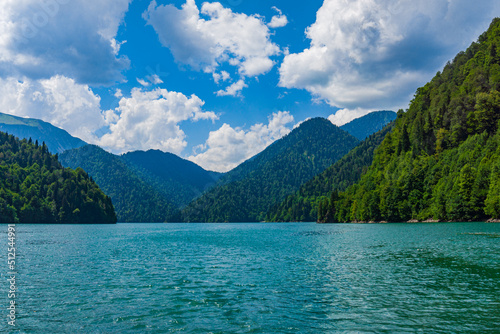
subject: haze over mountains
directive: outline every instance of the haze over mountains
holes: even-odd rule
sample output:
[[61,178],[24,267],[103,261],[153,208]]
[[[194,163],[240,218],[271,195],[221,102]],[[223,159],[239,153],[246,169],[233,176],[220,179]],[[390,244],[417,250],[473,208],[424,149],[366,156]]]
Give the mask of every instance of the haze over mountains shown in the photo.
[[50,152],[54,154],[57,153],[61,153],[66,150],[83,146],[87,144],[80,139],[72,136],[64,130],[56,127],[51,124],[38,119],[18,117],[2,113],[0,113],[0,131],[9,133],[21,139],[25,138],[26,139],[32,138],[34,142],[36,139],[40,143],[45,142]]
[[339,127],[349,133],[355,137],[360,140],[364,140],[370,135],[380,130],[385,126],[392,121],[396,119],[396,113],[392,111],[383,111],[376,111],[368,114],[362,117],[355,119],[348,123]]

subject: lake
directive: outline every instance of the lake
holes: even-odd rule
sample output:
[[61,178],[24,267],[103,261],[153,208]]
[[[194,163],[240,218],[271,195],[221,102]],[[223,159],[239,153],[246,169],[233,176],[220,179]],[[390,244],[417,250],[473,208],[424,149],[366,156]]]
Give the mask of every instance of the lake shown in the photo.
[[[493,332],[500,329],[500,224],[476,223],[404,224],[344,224],[322,225],[311,223],[271,224],[247,223],[243,224],[128,224],[104,225],[16,225],[17,313],[16,330],[25,333],[273,333],[410,332],[414,333]],[[7,225],[0,225],[1,236],[0,268],[2,283],[0,332],[7,327]]]

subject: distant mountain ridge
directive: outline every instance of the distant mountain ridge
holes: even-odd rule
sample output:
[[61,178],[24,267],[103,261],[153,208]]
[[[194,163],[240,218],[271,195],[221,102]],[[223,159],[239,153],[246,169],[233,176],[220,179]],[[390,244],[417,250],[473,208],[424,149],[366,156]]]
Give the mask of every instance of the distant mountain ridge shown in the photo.
[[88,145],[75,149],[66,151],[59,155],[59,159],[63,165],[72,168],[81,167],[90,175],[107,195],[111,197],[119,222],[154,222],[177,221],[177,209],[175,205],[161,194],[152,186],[143,180],[127,166],[125,162],[120,159],[120,157],[105,151],[99,147],[94,145]]
[[149,150],[147,151],[137,151],[126,153],[120,157],[136,174],[151,185],[158,191],[162,193],[178,207],[182,207],[189,203],[192,199],[199,196],[219,179],[224,174],[215,172],[207,171],[193,162],[181,158],[174,154],[157,150]]
[[325,119],[321,118],[313,118],[303,123],[286,136],[276,141],[263,151],[222,176],[218,184],[199,198],[188,205],[182,212],[183,220],[191,222],[230,222],[259,221],[263,220],[270,206],[279,201],[299,188],[301,184],[321,172],[344,155],[358,143],[357,139]]
[[87,171],[107,194],[112,198],[119,222],[174,222],[180,220],[179,209],[216,182],[221,174],[207,171],[195,164],[170,153],[166,153],[156,150],[131,152],[118,156],[105,151],[97,146],[87,145],[80,148],[66,151],[60,154],[59,158],[62,164],[69,167],[80,167]]
[[375,111],[353,120],[345,125],[340,126],[340,128],[348,132],[359,140],[363,140],[372,134],[375,133],[385,127],[387,124],[396,119],[397,115],[394,111],[382,110],[384,111]]
[[[181,158],[173,154],[155,150],[131,152],[118,156],[93,145],[88,145],[64,131],[40,120],[22,118],[0,113],[0,124],[19,136],[45,142],[55,152],[60,153],[59,159],[64,166],[75,168],[81,167],[98,183],[102,190],[112,198],[119,222],[157,222],[185,220],[190,221],[220,221],[263,220],[270,206],[295,191],[303,183],[322,171],[346,153],[357,144],[358,140],[324,118],[313,118],[303,123],[288,135],[272,144],[266,149],[225,174],[208,171],[190,161]],[[200,217],[193,213],[193,204],[198,209],[201,203],[214,196],[219,197],[215,202],[234,197],[228,201],[228,212],[240,211],[238,215],[226,216],[220,213],[214,215],[212,210],[221,210],[221,205],[210,204],[212,212],[209,216]],[[358,124],[367,125],[367,119],[376,119],[379,125],[385,117],[381,111],[361,121],[355,120]],[[372,131],[374,127],[364,126],[363,129],[353,128],[361,131]],[[251,195],[247,196],[241,192],[246,192]]]
[[54,154],[57,153],[61,153],[66,150],[80,147],[86,145],[86,143],[80,139],[72,136],[64,130],[56,127],[51,124],[38,119],[28,118],[24,118],[6,114],[0,112],[0,131],[6,132],[15,136],[21,139],[25,138],[26,139],[32,138],[33,141],[38,140],[39,143],[45,142],[50,152]]

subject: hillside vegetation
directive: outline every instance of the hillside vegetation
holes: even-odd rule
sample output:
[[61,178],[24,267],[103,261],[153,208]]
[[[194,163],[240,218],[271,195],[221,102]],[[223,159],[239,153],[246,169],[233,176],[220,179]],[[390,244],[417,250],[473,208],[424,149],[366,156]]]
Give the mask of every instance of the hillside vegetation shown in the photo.
[[392,130],[394,122],[386,126],[385,128],[370,136],[358,145],[338,161],[321,173],[301,186],[299,190],[293,194],[288,196],[285,200],[271,208],[266,216],[266,221],[278,221],[282,222],[305,221],[316,221],[318,213],[318,207],[328,200],[329,196],[334,190],[341,191],[346,190],[348,186],[352,185],[359,181],[361,175],[367,171],[373,160],[374,150],[380,145],[386,134]]
[[314,118],[303,123],[289,134],[271,145],[262,152],[229,172],[221,178],[218,185],[190,204],[182,211],[184,221],[195,222],[231,222],[260,221],[264,220],[267,212],[271,206],[281,201],[288,195],[294,192],[305,182],[324,170],[348,152],[358,143],[357,139],[325,119],[319,118]]
[[500,134],[499,130],[500,108],[500,19],[495,19],[488,30],[464,52],[460,52],[453,60],[426,85],[418,89],[406,113],[400,111],[393,131],[387,135],[375,153],[373,164],[357,185],[350,186],[345,193],[333,194],[319,214],[319,221],[356,221],[379,220],[394,221],[425,220],[429,219],[458,221],[481,220],[500,217]]
[[13,136],[0,131],[0,222],[5,223],[116,223],[116,217],[110,197],[105,195],[83,169],[79,168],[75,170],[62,167],[55,155],[50,154],[45,143],[39,144],[26,139],[20,140]]
[[178,221],[179,219],[177,207],[149,184],[136,175],[118,156],[111,154],[96,146],[92,145],[87,145],[80,148],[67,151],[60,155],[60,160],[65,166],[74,167],[80,167],[86,170],[106,193],[112,198],[119,222],[155,222]]

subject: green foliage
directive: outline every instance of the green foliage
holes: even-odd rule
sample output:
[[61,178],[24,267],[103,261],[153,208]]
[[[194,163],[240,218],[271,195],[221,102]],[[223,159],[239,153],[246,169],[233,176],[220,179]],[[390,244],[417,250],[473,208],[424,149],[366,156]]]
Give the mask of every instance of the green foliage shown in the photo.
[[282,201],[286,196],[298,190],[301,184],[315,176],[343,156],[358,143],[357,139],[324,119],[316,118],[303,123],[288,135],[274,143],[262,152],[223,176],[217,185],[202,196],[188,205],[183,211],[184,220],[194,222],[231,222],[260,221],[264,220],[267,212],[271,206]]
[[160,192],[141,178],[132,170],[127,165],[120,157],[107,152],[97,146],[87,145],[80,148],[67,151],[61,154],[59,158],[64,165],[75,168],[80,167],[84,168],[107,194],[111,197],[117,213],[118,221],[123,222],[156,222],[179,221],[179,212],[176,205],[174,204]]
[[79,168],[75,170],[62,167],[58,161],[57,156],[51,155],[45,143],[39,145],[37,141],[33,144],[31,139],[20,140],[13,136],[0,131],[0,222],[7,223],[116,223],[116,215],[110,198],[103,193],[83,169]]
[[464,52],[460,53],[425,86],[418,89],[406,113],[400,113],[393,131],[389,133],[375,153],[373,164],[357,185],[348,188],[335,203],[337,221],[372,220],[405,221],[412,219],[422,220],[431,219],[460,221],[481,220],[491,217],[499,217],[500,210],[499,187],[500,135],[499,131],[500,107],[500,19],[495,19],[488,30]]
[[[325,202],[334,190],[343,191],[349,186],[359,181],[361,175],[367,171],[373,160],[373,155],[375,148],[379,146],[387,133],[393,128],[394,121],[381,130],[367,138],[339,160],[320,174],[316,176],[301,186],[299,190],[293,194],[288,196],[285,200],[271,208],[266,215],[266,221],[315,221],[318,219],[318,208],[321,203],[325,208]],[[328,210],[326,207],[325,215],[319,213],[319,221],[322,221]]]
[[157,150],[150,150],[146,152],[142,151],[136,151],[124,154],[120,157],[133,172],[144,181],[153,187],[156,191],[160,193],[177,207],[182,207],[188,204],[192,200],[200,195],[211,186],[215,184],[222,174],[208,171],[190,161],[181,158],[173,154],[164,152]]

